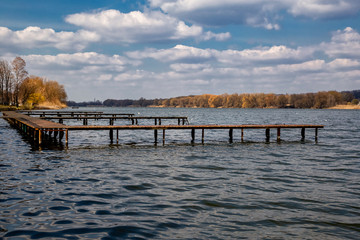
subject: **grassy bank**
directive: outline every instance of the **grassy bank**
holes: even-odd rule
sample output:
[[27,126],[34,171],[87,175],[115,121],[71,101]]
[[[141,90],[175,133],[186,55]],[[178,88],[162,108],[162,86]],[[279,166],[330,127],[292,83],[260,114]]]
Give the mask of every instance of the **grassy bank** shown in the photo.
[[359,109],[360,111],[360,105],[337,105],[333,107],[328,108],[331,109]]

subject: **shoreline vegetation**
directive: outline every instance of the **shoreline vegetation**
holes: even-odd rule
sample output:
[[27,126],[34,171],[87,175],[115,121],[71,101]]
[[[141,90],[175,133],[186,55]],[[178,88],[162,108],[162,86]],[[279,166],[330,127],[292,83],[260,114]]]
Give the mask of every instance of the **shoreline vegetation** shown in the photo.
[[66,104],[70,107],[84,107],[88,106],[97,107],[95,106],[104,107],[163,107],[186,108],[286,108],[309,109],[360,109],[359,101],[360,97],[360,90],[355,90],[353,91],[346,91],[342,92],[332,91],[314,93],[294,94],[253,93],[212,95],[213,94],[194,95],[163,99],[149,99],[141,98],[138,100],[124,99],[122,100],[108,99],[104,101],[83,102],[77,103],[69,100]]
[[12,62],[0,59],[0,109],[18,110],[19,109],[58,109],[67,107],[66,103],[67,97],[64,86],[55,81],[49,80],[47,78],[29,75],[25,68],[27,63],[20,57],[16,57]]

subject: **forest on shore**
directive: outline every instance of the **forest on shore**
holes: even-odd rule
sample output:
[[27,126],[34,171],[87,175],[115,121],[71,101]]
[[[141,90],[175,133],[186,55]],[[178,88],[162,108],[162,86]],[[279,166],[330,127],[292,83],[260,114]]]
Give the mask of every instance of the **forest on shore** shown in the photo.
[[21,57],[17,57],[11,62],[0,59],[0,103],[3,108],[10,107],[29,109],[38,108],[61,108],[66,106],[67,95],[63,86],[56,82],[43,77],[29,75],[26,69],[26,62]]
[[185,96],[163,99],[149,99],[141,98],[138,100],[124,99],[122,100],[108,99],[102,102],[101,101],[85,102],[77,103],[71,101],[67,102],[68,106],[95,106],[118,107],[172,107],[195,108],[306,108],[321,109],[334,107],[340,105],[358,105],[360,97],[360,90],[355,90],[353,91],[345,91],[341,92],[335,91],[325,91],[314,93],[294,94],[254,93],[232,94],[213,95],[209,94]]

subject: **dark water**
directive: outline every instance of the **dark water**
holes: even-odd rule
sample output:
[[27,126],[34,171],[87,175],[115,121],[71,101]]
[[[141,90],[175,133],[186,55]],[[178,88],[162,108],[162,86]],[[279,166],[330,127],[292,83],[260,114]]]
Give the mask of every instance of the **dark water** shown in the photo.
[[[71,132],[68,150],[48,149],[36,150],[4,121],[0,119],[0,238],[9,239],[359,239],[360,233],[360,112],[349,110],[307,110],[187,109],[101,109],[108,111],[134,112],[138,115],[187,115],[192,124],[211,123],[256,124],[260,123],[325,124],[325,129],[319,129],[319,142],[314,143],[314,130],[306,131],[306,140],[302,143],[299,130],[282,130],[282,143],[276,143],[275,131],[269,144],[265,143],[265,130],[245,130],[245,143],[241,143],[239,131],[234,130],[234,144],[228,144],[228,132],[223,130],[205,131],[205,144],[201,145],[201,133],[196,133],[196,145],[190,145],[190,131],[167,131],[165,145],[153,146],[153,131],[120,132],[120,145],[109,145],[108,132]],[[128,124],[120,121],[115,124]]]

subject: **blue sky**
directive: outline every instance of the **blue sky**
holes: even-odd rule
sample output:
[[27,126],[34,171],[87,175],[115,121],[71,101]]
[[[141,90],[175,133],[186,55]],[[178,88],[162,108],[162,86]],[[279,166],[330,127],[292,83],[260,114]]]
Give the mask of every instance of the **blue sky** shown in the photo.
[[75,0],[36,0],[32,1],[18,0],[2,0],[0,11],[0,58],[10,60],[19,55],[27,61],[27,70],[31,74],[57,81],[65,86],[69,100],[81,101],[115,99],[162,98],[197,94],[250,93],[258,92],[271,93],[298,93],[334,90],[338,91],[360,89],[360,1],[356,0],[174,0]]

